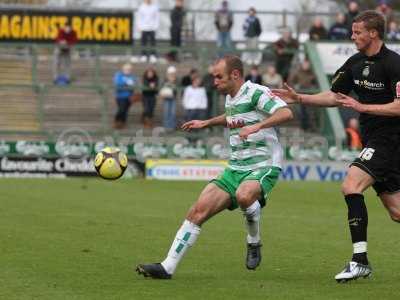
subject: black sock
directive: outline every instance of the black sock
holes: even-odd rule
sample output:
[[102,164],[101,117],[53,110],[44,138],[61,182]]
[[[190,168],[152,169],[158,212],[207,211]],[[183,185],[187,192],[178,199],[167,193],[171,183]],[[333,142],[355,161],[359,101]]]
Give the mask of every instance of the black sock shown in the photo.
[[[353,244],[360,242],[367,242],[367,236],[368,216],[367,209],[365,205],[364,198],[363,194],[351,194],[344,196],[348,207],[348,219],[351,236]],[[365,251],[364,253],[360,253],[354,254],[352,260],[356,262],[364,264],[368,264],[367,255]]]
[[368,261],[367,254],[366,252],[362,253],[353,253],[352,260],[353,261],[354,261],[361,264],[368,265]]

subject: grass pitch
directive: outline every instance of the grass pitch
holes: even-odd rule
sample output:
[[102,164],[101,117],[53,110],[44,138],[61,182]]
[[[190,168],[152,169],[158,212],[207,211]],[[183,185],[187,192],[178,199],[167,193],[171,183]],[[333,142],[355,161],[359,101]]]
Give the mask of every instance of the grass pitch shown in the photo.
[[369,233],[369,254],[374,270],[373,278],[341,285],[334,282],[333,277],[350,257],[351,247],[347,226],[345,202],[340,195],[339,183],[279,183],[263,213],[262,233],[264,246],[262,266],[255,271],[247,271],[244,264],[245,248],[245,231],[242,217],[239,211],[222,213],[206,223],[196,244],[188,253],[171,281],[156,281],[137,276],[132,269],[138,263],[159,261],[165,256],[170,244],[188,209],[206,183],[194,182],[166,182],[135,180],[122,180],[111,182],[97,179],[50,180],[23,180],[1,179],[0,187],[0,300],[25,299],[77,299],[81,300],[118,299],[345,299],[395,299],[399,297],[400,267],[400,225],[391,221],[371,190],[367,197],[370,218]]

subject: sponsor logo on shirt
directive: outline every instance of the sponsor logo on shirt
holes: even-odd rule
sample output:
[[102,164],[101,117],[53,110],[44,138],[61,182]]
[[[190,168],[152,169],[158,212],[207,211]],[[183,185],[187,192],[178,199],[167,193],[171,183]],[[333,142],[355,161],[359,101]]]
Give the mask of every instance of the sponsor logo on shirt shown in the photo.
[[354,82],[357,86],[368,89],[373,90],[382,90],[385,88],[385,84],[381,82],[370,82],[367,80],[359,80],[355,79]]
[[368,77],[368,76],[370,73],[370,66],[367,65],[364,69],[363,68],[362,74],[364,77]]

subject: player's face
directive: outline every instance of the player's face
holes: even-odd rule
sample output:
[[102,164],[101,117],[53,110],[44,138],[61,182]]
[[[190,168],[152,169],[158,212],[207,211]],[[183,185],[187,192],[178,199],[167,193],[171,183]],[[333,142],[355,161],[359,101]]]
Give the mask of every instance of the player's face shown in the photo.
[[231,91],[234,84],[232,79],[231,78],[230,73],[229,75],[226,71],[226,65],[224,61],[220,61],[214,66],[213,70],[214,84],[219,93],[223,94],[224,95],[229,94],[230,90]]
[[351,38],[359,51],[364,52],[369,48],[372,42],[371,31],[367,30],[367,29],[364,24],[364,22],[360,22],[356,23],[352,23],[352,36]]

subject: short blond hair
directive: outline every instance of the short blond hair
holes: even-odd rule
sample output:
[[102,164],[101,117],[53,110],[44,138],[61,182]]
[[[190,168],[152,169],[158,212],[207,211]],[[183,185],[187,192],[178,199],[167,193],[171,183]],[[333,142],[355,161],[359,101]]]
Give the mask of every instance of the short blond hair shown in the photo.
[[364,22],[366,30],[377,30],[379,36],[382,41],[385,37],[385,30],[386,24],[385,17],[380,13],[376,11],[372,10],[368,10],[361,13],[354,18],[353,23],[357,23]]

